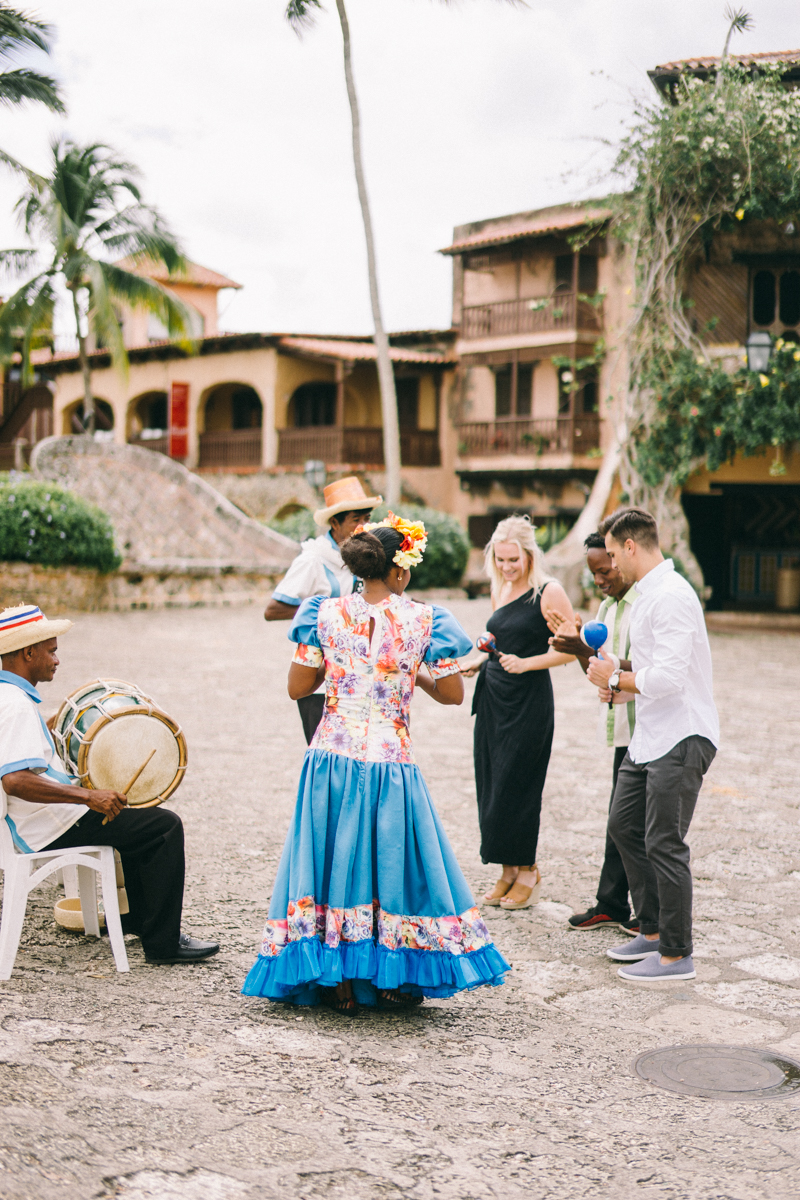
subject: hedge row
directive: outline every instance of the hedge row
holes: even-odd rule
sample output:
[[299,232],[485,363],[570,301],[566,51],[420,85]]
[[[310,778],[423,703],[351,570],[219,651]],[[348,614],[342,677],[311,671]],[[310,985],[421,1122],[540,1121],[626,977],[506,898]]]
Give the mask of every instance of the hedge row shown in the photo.
[[121,559],[114,542],[114,532],[109,518],[100,510],[73,494],[52,484],[0,475],[0,561],[24,561],[49,566],[74,565],[94,568],[103,572],[113,571],[120,565]]

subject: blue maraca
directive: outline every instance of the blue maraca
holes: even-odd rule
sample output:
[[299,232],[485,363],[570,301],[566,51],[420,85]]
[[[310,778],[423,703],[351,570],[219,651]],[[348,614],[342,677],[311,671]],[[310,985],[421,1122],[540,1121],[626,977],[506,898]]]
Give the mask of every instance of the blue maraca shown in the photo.
[[608,638],[608,628],[604,623],[597,621],[589,621],[582,626],[580,632],[580,637],[582,641],[596,653],[604,645]]
[[478,636],[475,645],[480,652],[492,654],[497,651],[496,640],[492,633],[485,631]]

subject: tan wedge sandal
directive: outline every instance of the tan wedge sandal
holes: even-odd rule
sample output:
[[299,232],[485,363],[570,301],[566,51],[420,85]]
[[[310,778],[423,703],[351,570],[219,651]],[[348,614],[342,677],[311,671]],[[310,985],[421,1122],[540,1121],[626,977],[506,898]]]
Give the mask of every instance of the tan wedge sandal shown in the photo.
[[484,904],[490,906],[499,906],[503,898],[509,891],[514,886],[514,882],[506,880],[501,877],[496,883],[491,893],[484,894],[483,899]]
[[497,902],[499,907],[505,910],[515,910],[527,908],[539,902],[541,887],[541,875],[538,868],[534,863],[536,875],[536,882],[531,888],[516,881],[506,895]]

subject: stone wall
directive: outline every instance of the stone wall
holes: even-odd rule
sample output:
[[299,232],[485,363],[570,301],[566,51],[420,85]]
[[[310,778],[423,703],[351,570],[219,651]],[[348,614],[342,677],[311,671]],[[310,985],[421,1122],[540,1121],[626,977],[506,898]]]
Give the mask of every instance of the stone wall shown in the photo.
[[282,575],[299,550],[298,544],[250,518],[205,480],[164,455],[133,446],[112,444],[78,436],[46,439],[36,446],[30,462],[34,476],[57,483],[102,509],[110,518],[125,566],[143,571],[179,572],[196,567],[221,569],[232,568]]
[[18,562],[0,563],[0,608],[29,602],[39,605],[48,616],[85,612],[124,611],[135,609],[160,609],[174,607],[219,606],[255,603],[265,605],[281,573],[220,568],[197,568],[181,571],[149,571],[125,569],[109,574],[78,567],[49,567]]

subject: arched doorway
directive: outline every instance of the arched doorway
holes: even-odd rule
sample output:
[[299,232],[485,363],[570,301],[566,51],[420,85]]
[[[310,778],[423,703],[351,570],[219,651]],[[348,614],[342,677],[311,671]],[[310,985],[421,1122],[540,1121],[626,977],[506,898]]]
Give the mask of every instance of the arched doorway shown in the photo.
[[[113,410],[108,402],[95,396],[95,437],[99,440],[113,441],[114,417]],[[84,417],[84,401],[80,400],[64,411],[64,434],[81,434],[85,432]]]
[[166,391],[153,390],[133,399],[128,406],[128,442],[149,450],[168,453],[168,396]]
[[337,384],[328,382],[316,381],[302,384],[295,390],[290,399],[288,407],[288,425],[295,428],[334,426],[336,421]]
[[201,422],[199,467],[207,469],[251,469],[262,465],[262,439],[263,405],[258,393],[252,386],[236,382],[229,382],[213,386],[201,400]]

